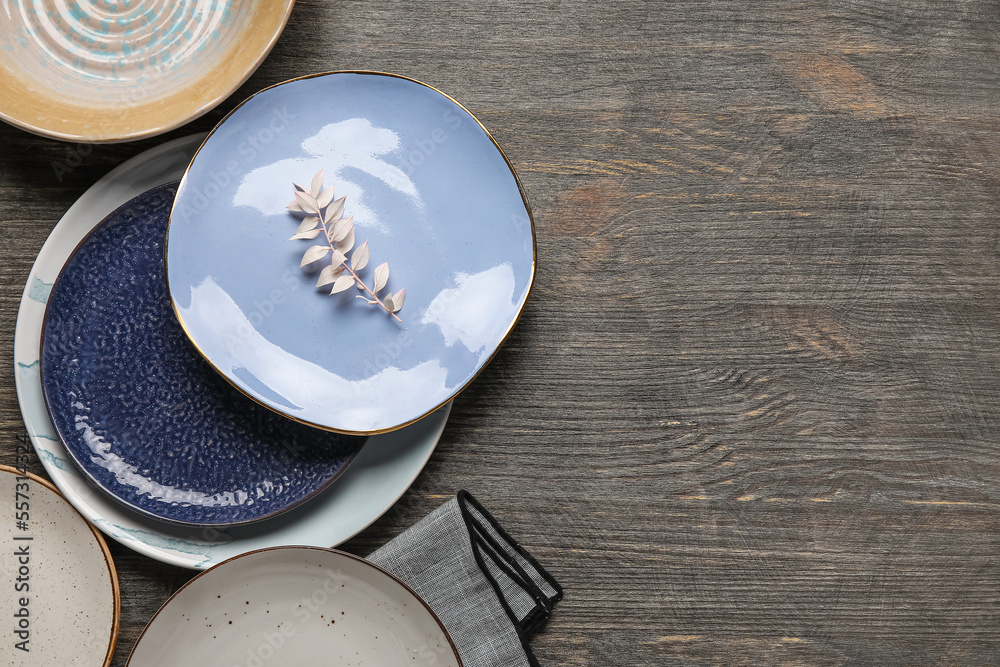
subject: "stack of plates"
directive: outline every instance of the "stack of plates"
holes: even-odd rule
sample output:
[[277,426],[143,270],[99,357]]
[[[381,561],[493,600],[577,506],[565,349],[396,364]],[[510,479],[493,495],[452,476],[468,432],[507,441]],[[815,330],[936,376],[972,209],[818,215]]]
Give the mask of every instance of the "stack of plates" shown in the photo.
[[[534,231],[524,193],[507,159],[486,130],[458,103],[432,88],[403,77],[371,72],[338,72],[296,79],[264,90],[237,107],[212,133],[167,143],[130,160],[89,189],[55,227],[31,271],[19,312],[15,339],[16,387],[32,443],[56,485],[79,511],[108,535],[133,549],[172,564],[201,570],[256,550],[292,545],[335,546],[373,522],[407,489],[432,453],[447,419],[451,400],[483,370],[508,336],[525,306],[535,275]],[[320,169],[354,221],[357,248],[366,240],[372,261],[358,273],[370,286],[377,264],[392,267],[383,296],[405,288],[405,304],[393,317],[351,289],[337,295],[316,286],[316,271],[299,263],[311,240],[290,240],[302,219],[285,209],[297,183],[307,183]],[[315,576],[309,559],[329,557],[303,552],[303,583]],[[249,556],[230,568],[261,567]],[[191,593],[181,592],[175,609],[185,609]],[[437,621],[420,630],[425,641]]]
[[[336,545],[371,523],[402,494],[422,468],[441,434],[451,400],[485,367],[509,333],[523,309],[534,278],[534,239],[529,209],[511,166],[485,129],[457,102],[419,82],[382,73],[341,72],[302,78],[266,89],[240,105],[210,135],[174,141],[138,156],[101,180],[66,213],[41,251],[25,288],[15,339],[18,394],[33,443],[54,481],[81,512],[114,539],[165,562],[202,569],[247,551],[286,544]],[[387,293],[407,288],[399,322],[349,294],[330,296],[298,262],[309,241],[289,241],[300,220],[285,209],[295,182],[307,182],[321,168],[354,219],[358,244],[367,239],[373,261],[392,266]]]

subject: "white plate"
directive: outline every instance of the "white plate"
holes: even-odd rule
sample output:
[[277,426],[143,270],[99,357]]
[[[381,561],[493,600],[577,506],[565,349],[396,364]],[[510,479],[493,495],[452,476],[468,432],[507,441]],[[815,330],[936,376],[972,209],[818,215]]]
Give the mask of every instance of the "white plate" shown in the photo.
[[250,665],[342,665],[365,666],[410,665],[461,666],[460,657],[441,623],[427,605],[398,579],[366,561],[346,553],[313,548],[289,547],[255,552],[227,561],[192,579],[164,604],[140,635],[127,664],[139,667]]
[[267,547],[296,544],[332,547],[350,538],[384,513],[407,489],[425,465],[441,436],[451,404],[403,430],[372,437],[346,472],[326,491],[302,506],[279,517],[249,526],[221,531],[213,528],[195,529],[167,525],[129,511],[81,476],[55,431],[45,407],[38,371],[39,342],[47,293],[63,265],[83,237],[112,210],[150,188],[179,178],[205,135],[194,135],[155,147],[120,165],[87,190],[59,221],[42,248],[29,275],[19,309],[15,335],[15,382],[22,413],[32,444],[52,480],[73,505],[108,536],[137,551],[158,560],[183,567],[203,569],[240,554]]
[[0,532],[3,541],[5,584],[0,593],[0,601],[5,617],[4,641],[0,646],[0,663],[14,667],[70,665],[98,667],[110,664],[116,642],[120,612],[120,602],[117,575],[105,542],[97,531],[84,520],[48,482],[34,475],[23,475],[13,468],[0,465],[0,493],[4,499],[5,517]]

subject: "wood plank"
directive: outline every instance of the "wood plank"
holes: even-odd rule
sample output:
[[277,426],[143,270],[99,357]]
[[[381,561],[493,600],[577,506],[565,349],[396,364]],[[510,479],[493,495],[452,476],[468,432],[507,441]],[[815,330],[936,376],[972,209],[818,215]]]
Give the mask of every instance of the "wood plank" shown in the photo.
[[[367,554],[462,488],[470,489],[562,581],[567,594],[533,644],[542,665],[879,665],[998,664],[1000,492],[1000,267],[1000,183],[993,169],[1000,155],[998,17],[993,3],[908,2],[536,2],[301,2],[271,56],[243,87],[215,111],[168,136],[122,145],[73,147],[0,126],[0,355],[11,359],[16,309],[32,261],[54,222],[92,182],[125,159],[170,138],[208,129],[247,94],[293,76],[331,69],[375,69],[416,77],[457,98],[490,129],[517,169],[533,207],[538,238],[538,278],[531,302],[505,349],[456,403],[450,423],[427,469],[397,505],[344,548]],[[116,667],[121,666],[146,620],[191,574],[113,546],[126,603]],[[0,461],[12,462],[15,437],[23,431],[9,363],[0,374]]]

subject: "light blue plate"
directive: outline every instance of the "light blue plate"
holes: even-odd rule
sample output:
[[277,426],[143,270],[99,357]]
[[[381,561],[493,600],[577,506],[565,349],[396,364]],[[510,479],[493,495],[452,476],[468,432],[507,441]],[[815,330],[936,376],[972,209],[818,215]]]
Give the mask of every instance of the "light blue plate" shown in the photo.
[[[264,90],[241,104],[208,136],[184,176],[171,215],[166,253],[168,291],[183,328],[202,355],[230,382],[256,401],[296,420],[341,433],[371,434],[392,431],[421,418],[453,398],[486,366],[512,329],[524,307],[535,275],[534,234],[530,211],[513,169],[490,135],[466,109],[435,89],[405,78],[377,73],[339,72],[292,80]],[[357,244],[369,241],[371,261],[362,274],[370,286],[373,267],[389,263],[389,291],[407,290],[399,324],[383,311],[356,299],[356,289],[332,296],[314,286],[317,274],[298,268],[303,252],[316,241],[289,240],[300,222],[284,208],[293,198],[292,181],[305,184],[322,168],[326,184],[347,197],[345,214],[354,216]]]

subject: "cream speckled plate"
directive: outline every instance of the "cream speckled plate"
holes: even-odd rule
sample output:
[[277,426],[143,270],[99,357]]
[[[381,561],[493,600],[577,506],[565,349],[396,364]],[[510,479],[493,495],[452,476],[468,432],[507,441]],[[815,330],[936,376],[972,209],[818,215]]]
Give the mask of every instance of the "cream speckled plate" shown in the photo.
[[120,611],[118,580],[110,554],[102,537],[48,482],[32,474],[23,475],[13,468],[0,465],[0,514],[4,519],[0,524],[3,554],[0,569],[6,580],[0,592],[0,608],[6,618],[0,652],[0,664],[22,667],[73,665],[83,667],[102,667],[110,664],[116,643]]
[[295,0],[22,0],[0,3],[0,119],[34,133],[68,141],[109,142],[131,140],[167,132],[207,112],[233,92],[255,71],[281,35]]
[[461,661],[443,625],[427,604],[398,579],[365,560],[343,552],[307,547],[284,547],[253,552],[221,563],[191,580],[168,600],[144,629],[127,663],[136,667],[213,667],[235,665],[352,665],[356,667],[412,666],[461,667]]

